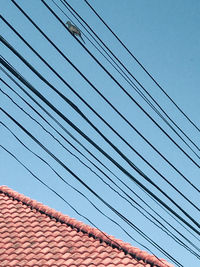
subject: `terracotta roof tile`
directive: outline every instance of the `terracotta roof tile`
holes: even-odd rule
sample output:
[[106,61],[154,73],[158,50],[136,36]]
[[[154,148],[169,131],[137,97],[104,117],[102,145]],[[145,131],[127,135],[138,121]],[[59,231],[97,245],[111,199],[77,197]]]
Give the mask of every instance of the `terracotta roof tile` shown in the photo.
[[53,266],[88,267],[112,267],[116,266],[121,267],[148,267],[152,266],[167,267],[174,266],[145,252],[111,236],[105,235],[97,229],[93,228],[67,216],[12,190],[5,186],[0,186],[0,266],[26,266],[37,267],[41,266],[46,267]]

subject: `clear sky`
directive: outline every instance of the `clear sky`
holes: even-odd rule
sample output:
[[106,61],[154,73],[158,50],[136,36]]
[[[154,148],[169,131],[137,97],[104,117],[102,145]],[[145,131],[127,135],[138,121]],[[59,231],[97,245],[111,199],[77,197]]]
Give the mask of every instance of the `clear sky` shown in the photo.
[[[145,0],[98,0],[89,2],[136,57],[162,86],[166,92],[181,108],[196,125],[200,126],[200,36],[199,32],[200,18],[200,0],[153,0],[149,1]],[[97,64],[84,49],[55,18],[39,0],[20,1],[16,1],[59,48],[94,85],[127,119],[146,138],[186,177],[199,189],[200,169],[178,149]],[[37,176],[55,190],[79,212],[93,222],[98,228],[143,250],[147,250],[141,244],[149,248],[151,252],[162,258],[167,258],[98,200],[28,136],[1,111],[0,116],[0,144],[10,151]],[[184,267],[199,266],[199,260],[149,221],[132,206],[109,188],[90,169],[94,170],[102,178],[111,185],[107,178],[65,141],[13,92],[1,82],[0,105],[67,166],[98,194],[180,262]],[[192,202],[198,207],[200,202],[199,193],[195,190],[135,132],[93,89],[32,25],[10,0],[1,0],[1,14],[25,39],[73,88],[83,98],[133,147]],[[1,20],[1,34],[23,57],[63,94],[71,100],[107,138],[168,195],[197,221],[200,222],[199,212],[173,189],[116,135],[74,95],[64,83],[58,79],[38,57]],[[67,2],[82,16],[98,35],[170,116],[198,147],[200,146],[200,132],[192,126],[144,72],[94,14],[84,1],[76,0]],[[195,225],[165,197],[127,164],[89,125],[62,99],[46,85],[7,48],[1,43],[1,54],[43,95],[60,111],[114,159],[182,217],[197,229]],[[115,175],[139,195],[151,207],[199,248],[200,242],[173,219],[139,188],[123,173],[74,130],[32,93],[31,94],[46,109],[73,135],[115,174],[110,173],[94,159],[39,108],[1,71],[1,78],[5,81],[33,106],[61,133],[101,169],[135,200],[152,213],[150,209],[129,190],[116,179]],[[32,175],[4,150],[0,147],[0,182],[27,196],[88,224],[90,223],[75,212],[65,203],[36,180]],[[196,163],[200,164],[198,149],[179,132],[197,155],[193,153],[141,98],[134,90],[90,43],[83,34],[89,35],[64,7],[59,0],[54,0],[81,30],[86,46],[91,52],[110,72],[129,93],[189,155]],[[45,160],[71,185],[78,189],[108,216],[126,229],[130,236],[98,212],[86,199],[64,183],[48,166],[19,143],[3,124],[7,126],[28,147]],[[86,168],[80,161],[68,152],[35,122],[16,106],[2,91],[8,94],[12,99],[56,137],[70,151],[90,167]],[[45,1],[54,9],[64,23],[69,20],[50,0]],[[179,238],[197,252],[194,248],[179,236]],[[175,230],[169,229],[177,236]],[[20,85],[30,93],[29,89]]]

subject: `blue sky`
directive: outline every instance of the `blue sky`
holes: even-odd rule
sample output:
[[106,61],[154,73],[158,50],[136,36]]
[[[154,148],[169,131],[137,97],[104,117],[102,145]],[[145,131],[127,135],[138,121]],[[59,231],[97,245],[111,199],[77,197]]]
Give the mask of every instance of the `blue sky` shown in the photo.
[[[117,0],[103,1],[98,0],[91,4],[136,57],[150,72],[170,96],[192,120],[199,127],[200,101],[200,46],[199,25],[200,4],[198,0],[187,1],[175,0],[160,1],[156,0],[149,1],[141,0],[128,1]],[[199,187],[199,168],[190,161],[147,117],[124,93],[95,62],[81,46],[55,18],[40,1],[16,1],[48,36],[116,108],[172,163],[194,184]],[[10,1],[1,0],[1,14],[54,68],[78,93],[140,153],[174,185],[195,204],[199,205],[199,194],[126,124],[91,87],[41,35]],[[26,115],[0,91],[1,107],[18,121],[86,183],[108,202],[171,254],[184,266],[198,266],[199,262],[197,258],[175,242],[168,236],[146,219],[135,209],[111,190],[93,173],[69,153],[37,124]],[[125,144],[70,91],[6,25],[2,23],[2,36],[30,63],[63,94],[79,107],[103,134],[160,187],[196,220],[200,221],[199,213],[165,182],[141,159]],[[0,144],[12,152],[43,181],[53,188],[82,214],[90,219],[100,229],[135,246],[145,249],[129,237],[120,229],[100,214],[80,195],[62,182],[51,169],[23,147],[2,124],[0,130],[1,139]],[[67,1],[86,21],[156,100],[168,114],[199,147],[200,142],[199,133],[181,114],[144,72],[94,14],[83,1],[72,1]],[[74,110],[46,85],[7,48],[1,42],[1,53],[25,78],[59,110],[126,169],[185,219],[188,220],[184,215],[125,162]],[[5,184],[13,189],[77,219],[89,223],[71,209],[60,199],[43,186],[14,159],[0,148],[0,184]],[[125,228],[133,238],[146,246],[159,257],[167,258],[117,217],[81,185],[67,172],[16,126],[6,115],[0,112],[1,121],[9,127],[24,144],[47,161],[69,183],[77,188],[105,213]],[[44,104],[37,99],[57,120],[105,164],[116,175],[162,216],[176,227],[184,235],[199,247],[199,242],[179,225],[117,168]],[[149,107],[133,89],[83,36],[86,46],[132,96],[199,165],[199,159]],[[43,121],[14,93],[7,87],[1,83],[1,89],[52,133],[64,145],[93,169],[105,180],[107,179],[81,156]],[[58,130],[111,177],[116,182],[116,178],[102,167],[81,147],[38,108],[2,71],[0,76],[14,89],[34,106]],[[55,7],[51,0],[47,2],[65,23],[69,19]],[[117,181],[120,187],[143,206],[144,205],[136,196]],[[71,14],[56,0],[70,18]],[[88,36],[79,23],[75,22],[80,29]],[[200,152],[191,145],[197,154]]]

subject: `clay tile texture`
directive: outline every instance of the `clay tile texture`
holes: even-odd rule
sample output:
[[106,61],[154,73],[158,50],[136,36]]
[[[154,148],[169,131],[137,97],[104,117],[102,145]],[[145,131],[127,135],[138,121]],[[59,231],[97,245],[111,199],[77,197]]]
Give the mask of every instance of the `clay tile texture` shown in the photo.
[[0,186],[0,267],[5,266],[30,266],[35,267],[39,266],[72,267],[112,267],[116,266],[121,267],[152,267],[156,266],[163,267],[172,267],[174,266],[162,259],[159,259],[124,242],[106,234],[105,235],[98,230],[58,212],[21,194],[20,194],[5,186]]

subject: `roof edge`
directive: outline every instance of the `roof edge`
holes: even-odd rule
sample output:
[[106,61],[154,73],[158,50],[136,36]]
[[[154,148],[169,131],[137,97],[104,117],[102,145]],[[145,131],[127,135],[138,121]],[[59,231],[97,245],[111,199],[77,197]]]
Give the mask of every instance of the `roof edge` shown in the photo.
[[153,255],[151,255],[145,251],[143,251],[138,248],[132,246],[131,244],[123,242],[122,240],[116,238],[86,224],[68,216],[61,213],[41,203],[13,190],[3,184],[0,188],[0,193],[2,193],[13,199],[23,203],[24,205],[29,206],[31,209],[35,209],[39,212],[48,216],[52,219],[54,219],[58,222],[65,224],[73,229],[76,228],[77,232],[81,232],[88,235],[89,237],[93,237],[94,239],[98,239],[101,243],[103,242],[112,247],[122,251],[127,255],[128,254],[133,258],[139,261],[141,260],[146,263],[150,264],[151,266],[166,267],[175,267],[164,259],[159,259]]

